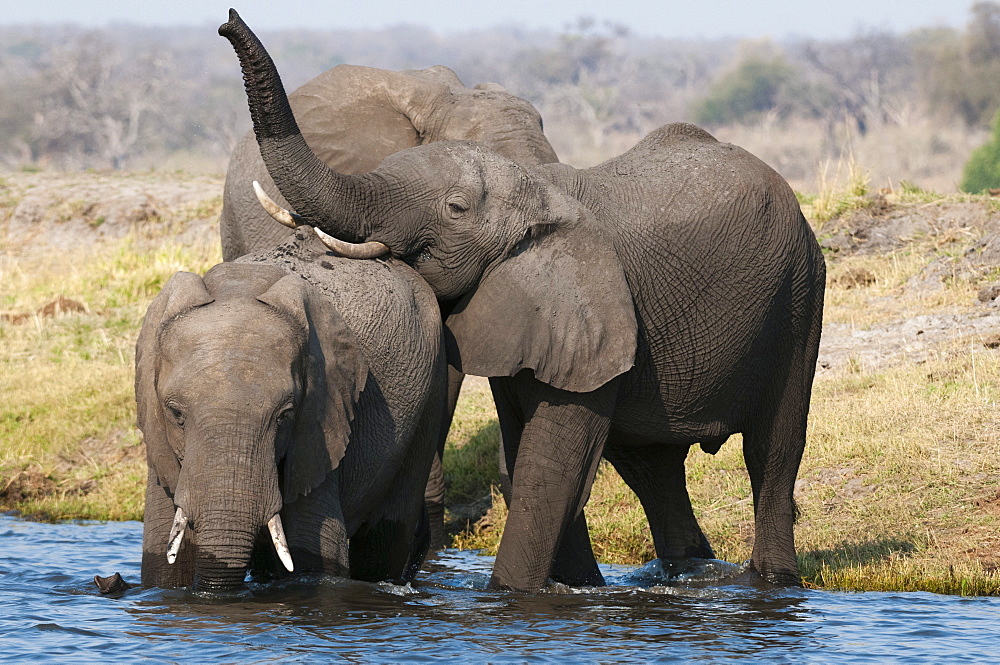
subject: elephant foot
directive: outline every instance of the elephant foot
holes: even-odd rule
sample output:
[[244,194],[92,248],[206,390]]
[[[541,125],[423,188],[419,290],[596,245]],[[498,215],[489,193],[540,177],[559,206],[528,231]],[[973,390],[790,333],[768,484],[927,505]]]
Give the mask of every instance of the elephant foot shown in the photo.
[[573,587],[596,587],[605,586],[606,582],[595,562],[592,566],[586,566],[571,568],[562,568],[557,571],[553,571],[551,578],[553,581]]
[[784,571],[780,570],[774,571],[761,571],[751,560],[749,570],[755,572],[766,582],[774,586],[789,587],[803,587],[801,577],[797,571]]

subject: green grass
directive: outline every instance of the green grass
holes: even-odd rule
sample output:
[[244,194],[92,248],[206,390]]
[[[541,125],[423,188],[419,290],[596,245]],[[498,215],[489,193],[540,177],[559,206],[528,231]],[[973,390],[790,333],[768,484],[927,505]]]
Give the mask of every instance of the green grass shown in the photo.
[[[168,241],[155,247],[131,237],[114,244],[97,246],[90,252],[78,252],[70,261],[62,252],[19,258],[7,256],[0,259],[0,302],[8,313],[30,314],[22,323],[0,322],[0,501],[4,506],[43,518],[140,519],[145,480],[144,452],[136,429],[133,381],[134,343],[147,305],[176,270],[203,271],[222,259],[215,243],[199,248],[184,247]],[[85,304],[88,311],[45,317],[33,313],[61,295]]]

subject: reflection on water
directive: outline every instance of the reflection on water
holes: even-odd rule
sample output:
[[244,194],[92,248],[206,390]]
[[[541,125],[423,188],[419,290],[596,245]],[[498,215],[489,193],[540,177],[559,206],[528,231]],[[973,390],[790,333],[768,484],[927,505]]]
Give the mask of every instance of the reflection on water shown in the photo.
[[91,577],[119,570],[131,583],[139,580],[141,523],[48,525],[0,516],[0,594],[5,611],[0,614],[0,659],[86,660],[105,658],[245,662],[343,658],[362,661],[446,659],[468,661],[572,660],[577,662],[690,659],[727,660],[738,658],[803,661],[869,662],[886,658],[898,662],[938,662],[961,655],[964,662],[995,662],[1000,645],[1000,598],[966,599],[928,594],[828,593],[804,590],[765,590],[746,585],[738,567],[721,563],[695,569],[664,571],[654,563],[640,569],[603,566],[609,587],[585,590],[556,587],[538,595],[486,591],[492,559],[455,551],[444,552],[427,565],[413,586],[377,585],[329,578],[249,588],[246,592],[222,598],[176,590],[134,588],[117,598],[99,596]]

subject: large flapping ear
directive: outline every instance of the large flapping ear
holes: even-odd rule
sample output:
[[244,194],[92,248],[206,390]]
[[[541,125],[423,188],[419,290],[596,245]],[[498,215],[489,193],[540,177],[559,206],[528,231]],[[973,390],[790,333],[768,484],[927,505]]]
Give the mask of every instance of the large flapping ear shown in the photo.
[[135,373],[135,391],[137,406],[137,425],[142,432],[147,454],[147,463],[155,472],[160,483],[171,494],[175,489],[180,469],[180,465],[168,439],[163,409],[157,391],[160,355],[159,335],[163,325],[181,313],[192,308],[208,304],[214,301],[200,276],[187,272],[177,272],[167,283],[148,308],[136,344]]
[[340,65],[314,78],[289,95],[290,104],[306,141],[320,159],[340,173],[357,174],[374,170],[385,157],[400,150],[422,145],[425,133],[434,128],[424,126],[426,110],[441,107],[451,96],[449,86],[429,78],[360,66]]
[[350,438],[355,405],[365,384],[368,372],[367,363],[355,337],[331,302],[299,276],[289,275],[279,280],[257,299],[295,318],[306,333],[304,392],[295,412],[294,439],[284,461],[283,501],[288,504],[317,487],[340,462],[344,455]]
[[592,391],[633,366],[637,341],[637,327],[632,298],[619,260],[611,244],[592,226],[580,223],[533,240],[526,239],[513,255],[487,271],[475,290],[458,303],[445,324],[449,358],[461,372],[482,376],[512,376],[522,369],[533,369],[536,378],[555,387],[576,392]]

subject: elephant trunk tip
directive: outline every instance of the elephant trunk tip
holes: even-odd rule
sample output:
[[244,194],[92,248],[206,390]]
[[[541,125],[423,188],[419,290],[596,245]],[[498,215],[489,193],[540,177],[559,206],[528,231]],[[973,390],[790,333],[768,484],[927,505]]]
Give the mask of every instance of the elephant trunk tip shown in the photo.
[[220,26],[218,30],[219,34],[227,38],[231,38],[239,28],[241,25],[245,27],[245,25],[238,13],[234,8],[230,8],[228,14],[228,21]]
[[271,138],[279,139],[300,135],[299,130],[293,116],[279,76],[272,60],[260,40],[234,10],[230,9],[229,21],[219,27],[218,33],[230,42],[239,58],[255,132],[259,141]]

